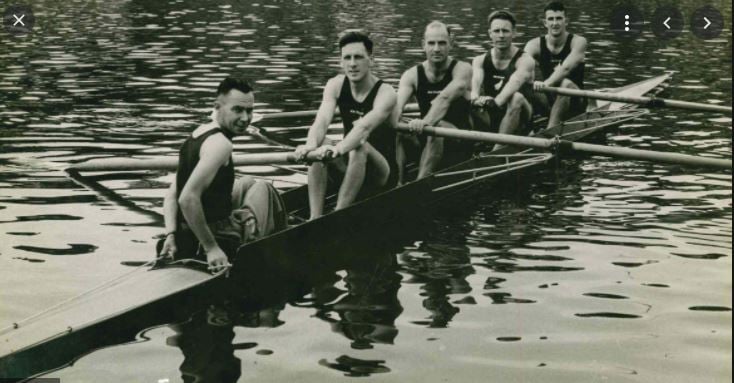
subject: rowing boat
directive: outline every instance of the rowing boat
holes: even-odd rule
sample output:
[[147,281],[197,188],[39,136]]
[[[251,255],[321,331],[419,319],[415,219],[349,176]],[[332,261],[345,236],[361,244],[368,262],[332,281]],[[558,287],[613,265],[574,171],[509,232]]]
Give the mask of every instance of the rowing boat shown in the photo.
[[[361,233],[372,232],[390,222],[398,221],[452,200],[455,194],[465,192],[487,182],[501,180],[502,176],[528,170],[554,159],[555,153],[507,147],[477,156],[424,178],[364,199],[345,209],[327,214],[308,222],[308,187],[298,187],[282,194],[292,221],[289,228],[240,247],[229,280],[241,281],[241,286],[252,292],[260,288],[257,282],[269,278],[265,270],[277,270],[285,275],[299,276],[317,268],[339,269],[333,250],[341,249],[345,238],[359,238]],[[152,323],[141,319],[184,305],[205,301],[207,289],[221,284],[225,279],[185,265],[172,265],[160,268],[138,268],[116,279],[31,317],[0,330],[0,376],[25,377],[69,363],[70,359],[103,345],[120,343],[119,334],[129,337]],[[562,124],[539,132],[537,137],[548,138],[560,137],[568,141],[577,141],[640,116],[647,112],[633,104],[606,102],[583,114],[568,120]],[[641,96],[655,92],[671,75],[666,74],[608,91],[614,94],[628,96]],[[171,317],[158,315],[154,321],[165,323]],[[100,334],[87,343],[90,334]],[[335,195],[326,199],[333,204]],[[105,335],[115,331],[118,336]],[[369,240],[360,245],[369,246]]]

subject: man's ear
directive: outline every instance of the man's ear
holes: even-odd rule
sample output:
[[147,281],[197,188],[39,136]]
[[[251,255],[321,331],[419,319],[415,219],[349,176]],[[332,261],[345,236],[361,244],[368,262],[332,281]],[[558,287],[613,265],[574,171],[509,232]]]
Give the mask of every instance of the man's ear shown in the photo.
[[216,101],[215,101],[214,105],[214,109],[216,110],[220,109],[221,104],[220,103],[218,100]]

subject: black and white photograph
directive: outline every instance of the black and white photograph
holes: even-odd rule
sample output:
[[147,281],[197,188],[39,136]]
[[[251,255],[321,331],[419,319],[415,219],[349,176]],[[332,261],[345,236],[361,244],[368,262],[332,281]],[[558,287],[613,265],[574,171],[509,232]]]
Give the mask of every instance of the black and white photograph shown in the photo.
[[319,382],[533,382],[732,382],[732,3],[719,0],[526,0],[13,0],[0,2],[4,25],[0,29],[0,383],[146,382],[150,383]]

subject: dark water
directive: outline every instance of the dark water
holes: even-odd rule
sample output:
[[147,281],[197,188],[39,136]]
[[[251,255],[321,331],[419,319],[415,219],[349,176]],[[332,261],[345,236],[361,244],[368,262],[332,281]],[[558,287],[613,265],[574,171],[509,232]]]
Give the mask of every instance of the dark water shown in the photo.
[[[392,381],[731,381],[731,173],[599,158],[569,159],[528,179],[497,186],[461,203],[453,214],[437,214],[397,251],[379,251],[369,255],[374,261],[328,275],[292,301],[254,312],[212,306],[185,323],[148,329],[138,334],[138,342],[101,349],[50,375],[66,381],[177,381],[186,376],[247,381],[322,381],[350,376]],[[254,80],[258,113],[312,109],[318,105],[324,82],[338,72],[335,40],[339,31],[360,26],[375,35],[377,74],[394,85],[403,71],[421,60],[420,39],[423,26],[434,18],[450,23],[456,32],[455,56],[467,60],[487,49],[485,17],[491,10],[509,5],[519,18],[520,43],[543,32],[539,19],[542,2],[438,1],[265,1],[261,2],[141,1],[32,1],[37,20],[34,34],[23,38],[0,37],[0,317],[0,327],[80,293],[152,257],[153,237],[161,231],[161,220],[145,210],[160,211],[164,189],[174,177],[167,173],[99,174],[95,179],[124,198],[120,201],[103,197],[73,182],[60,171],[70,163],[98,157],[119,156],[141,158],[173,155],[188,131],[209,117],[215,85],[226,75],[240,72]],[[664,43],[648,32],[632,42],[615,39],[606,26],[611,5],[570,0],[571,30],[590,39],[586,76],[588,88],[619,86],[669,70],[678,71],[665,97],[731,105],[732,31],[727,28],[718,39],[702,41],[688,33]],[[731,158],[731,118],[710,113],[658,110],[613,132],[607,139],[613,145]],[[238,171],[275,180],[276,187],[287,188],[306,182],[304,175],[273,167],[249,167]],[[236,152],[269,151],[273,148],[246,137],[235,140]],[[730,26],[731,3],[713,2]],[[700,3],[688,0],[677,4],[687,18]],[[277,129],[309,124],[304,120],[271,123]],[[296,140],[305,136],[305,129],[280,130]],[[651,15],[655,2],[637,3]]]

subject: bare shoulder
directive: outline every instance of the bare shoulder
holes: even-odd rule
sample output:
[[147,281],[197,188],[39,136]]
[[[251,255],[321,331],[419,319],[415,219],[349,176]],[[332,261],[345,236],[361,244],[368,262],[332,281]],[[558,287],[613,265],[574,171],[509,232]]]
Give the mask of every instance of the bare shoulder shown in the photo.
[[213,134],[204,141],[201,147],[202,152],[210,149],[218,151],[221,150],[227,150],[232,151],[233,145],[231,141],[227,139],[223,133],[220,132],[216,134]]
[[395,90],[393,86],[383,81],[378,92],[378,97],[382,95],[391,94],[395,94]]
[[417,66],[413,66],[411,67],[402,73],[401,80],[400,79],[401,84],[405,83],[406,84],[412,84],[417,82]]
[[384,103],[393,104],[395,103],[397,99],[396,92],[393,86],[387,83],[383,82],[380,87],[377,93],[375,101],[380,103]]
[[464,61],[458,60],[457,59],[457,63],[454,68],[454,74],[457,74],[468,71],[471,71],[471,64],[468,63]]
[[487,53],[485,53],[478,56],[474,57],[472,61],[472,65],[475,67],[477,66],[481,66],[481,65],[485,59],[485,57]]
[[576,34],[572,35],[574,36],[571,42],[571,48],[574,49],[581,49],[586,47],[587,43],[587,39],[584,37],[580,35]]
[[199,153],[201,163],[212,163],[220,165],[226,163],[233,150],[233,144],[221,133],[214,134],[207,138],[202,144]]
[[535,64],[535,60],[530,53],[529,53],[525,51],[518,59],[516,66],[516,67],[529,68],[533,68],[534,70]]
[[329,79],[326,84],[324,88],[324,95],[331,95],[337,97],[344,81],[345,81],[345,77],[342,73]]
[[535,37],[527,42],[524,50],[532,55],[538,54],[536,53],[539,52],[540,44],[540,37]]

